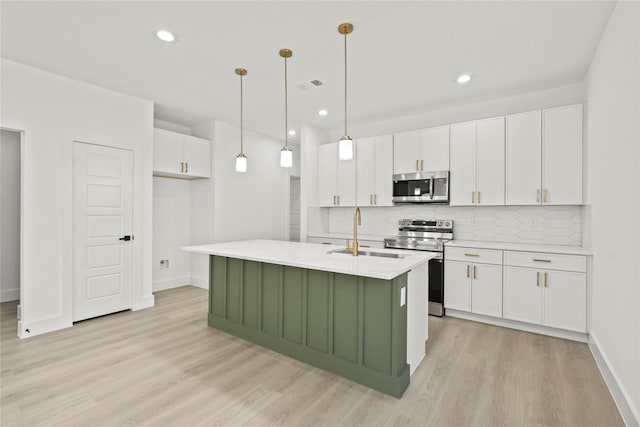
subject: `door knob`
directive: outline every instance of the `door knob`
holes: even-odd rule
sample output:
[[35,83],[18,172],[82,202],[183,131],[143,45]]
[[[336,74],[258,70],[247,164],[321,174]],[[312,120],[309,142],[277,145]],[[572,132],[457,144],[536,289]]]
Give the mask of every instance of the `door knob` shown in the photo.
[[128,241],[133,240],[133,236],[129,235],[126,235],[118,239],[121,241]]

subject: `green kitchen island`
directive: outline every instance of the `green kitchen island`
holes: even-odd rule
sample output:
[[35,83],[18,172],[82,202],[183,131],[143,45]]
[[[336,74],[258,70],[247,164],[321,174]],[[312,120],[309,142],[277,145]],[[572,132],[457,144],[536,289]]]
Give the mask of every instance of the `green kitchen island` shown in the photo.
[[340,252],[343,248],[338,246],[269,240],[254,240],[185,247],[185,251],[209,255],[209,301],[208,324],[213,327],[398,398],[402,396],[410,381],[410,376],[424,356],[427,337],[428,261],[434,256],[430,253],[381,249],[362,253],[357,257]]

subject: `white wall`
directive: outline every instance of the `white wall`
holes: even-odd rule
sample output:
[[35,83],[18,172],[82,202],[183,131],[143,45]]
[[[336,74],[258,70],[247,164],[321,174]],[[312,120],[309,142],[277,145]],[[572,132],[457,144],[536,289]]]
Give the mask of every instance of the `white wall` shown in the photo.
[[0,302],[18,300],[20,296],[20,166],[21,158],[20,133],[2,129],[0,136],[0,273]]
[[[153,177],[153,292],[188,284],[190,280],[190,254],[181,250],[182,247],[190,245],[190,181],[160,177]],[[160,260],[169,260],[169,268],[163,270],[160,265]]]
[[[244,130],[244,151],[248,161],[248,171],[244,173],[235,173],[235,158],[239,153],[240,129],[221,122],[215,122],[192,128],[192,135],[213,140],[212,161],[212,179],[192,181],[191,186],[191,244],[198,244],[255,239],[270,239],[285,240],[287,235],[288,196],[287,191],[289,176],[293,171],[280,168],[280,152],[283,142],[272,138]],[[207,287],[208,267],[207,257],[203,255],[191,254],[191,281],[194,285]]]
[[[587,120],[589,203],[587,217],[590,225],[589,243],[593,252],[592,305],[592,321],[591,336],[607,363],[635,419],[636,425],[640,424],[640,216],[640,36],[640,2],[619,2],[614,10],[591,65],[587,80]],[[627,424],[633,426],[627,413]]]
[[313,208],[317,203],[318,179],[318,145],[328,142],[328,135],[315,127],[307,124],[302,124],[301,128],[300,159],[301,194],[300,201],[300,237],[301,241],[306,242],[307,234],[309,230],[317,230],[319,226],[316,223],[315,218],[321,216],[319,210],[322,208]]
[[72,199],[73,141],[93,142],[132,150],[134,161],[134,204],[133,208],[134,254],[134,291],[133,308],[137,309],[153,306],[152,283],[152,167],[153,103],[46,72],[7,60],[1,60],[2,111],[0,119],[2,127],[24,130],[23,173],[23,246],[22,319],[18,325],[18,335],[22,337],[35,335],[72,325]]

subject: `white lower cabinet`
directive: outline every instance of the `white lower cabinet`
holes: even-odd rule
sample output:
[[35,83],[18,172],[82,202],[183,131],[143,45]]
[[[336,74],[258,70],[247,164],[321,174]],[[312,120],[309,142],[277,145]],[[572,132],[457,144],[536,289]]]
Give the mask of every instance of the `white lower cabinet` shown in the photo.
[[[524,259],[528,253],[518,252],[505,252],[505,263],[519,263],[523,265],[504,265],[504,272],[503,317],[507,319],[537,324],[550,327],[584,333],[586,329],[586,264],[584,256],[559,255],[534,253],[528,255],[529,259]],[[529,265],[532,261],[551,266],[561,266],[575,271],[558,270],[546,268],[533,268]]]
[[444,307],[448,309],[582,333],[586,333],[586,257],[582,255],[553,254],[538,252],[453,247],[445,249],[445,274]]
[[445,287],[444,304],[446,308],[470,312],[483,315],[498,317],[502,317],[502,265],[495,265],[446,260],[445,265]]

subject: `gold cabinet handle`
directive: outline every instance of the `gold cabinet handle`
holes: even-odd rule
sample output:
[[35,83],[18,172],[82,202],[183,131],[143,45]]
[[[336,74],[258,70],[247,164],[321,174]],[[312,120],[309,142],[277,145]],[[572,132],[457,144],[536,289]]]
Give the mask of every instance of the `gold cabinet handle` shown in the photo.
[[536,272],[536,286],[540,287],[540,273],[538,272]]
[[539,203],[540,201],[540,190],[538,189],[536,189],[536,202]]
[[548,274],[546,271],[544,274],[544,285],[545,289],[547,287],[548,279]]
[[420,170],[423,171],[424,169],[424,160],[421,160],[421,165]]
[[333,199],[333,205],[336,205],[336,197],[334,194]]
[[184,173],[184,162],[181,162],[181,173]]
[[477,203],[480,204],[481,196],[481,194],[478,190],[477,195]]
[[551,260],[545,259],[533,259],[534,262],[540,262],[547,263],[551,263]]
[[477,266],[474,265],[473,270],[473,278],[476,279],[477,277]]
[[416,160],[416,171],[419,171],[419,160]]
[[548,195],[548,191],[545,187],[544,192],[543,199],[544,203],[547,203]]
[[188,173],[188,162],[185,162],[185,173]]
[[470,276],[470,265],[467,265],[467,278],[471,277]]
[[481,256],[478,254],[466,253],[463,255],[470,257],[477,257]]
[[330,245],[333,243],[329,242],[320,242],[324,245]]
[[359,247],[364,248],[370,248],[370,245],[367,245],[359,244]]
[[370,205],[373,205],[373,195],[370,194]]
[[472,204],[475,204],[475,192],[472,192]]
[[337,199],[337,204],[340,205],[340,197],[338,194]]
[[374,205],[377,205],[377,194],[374,194]]

